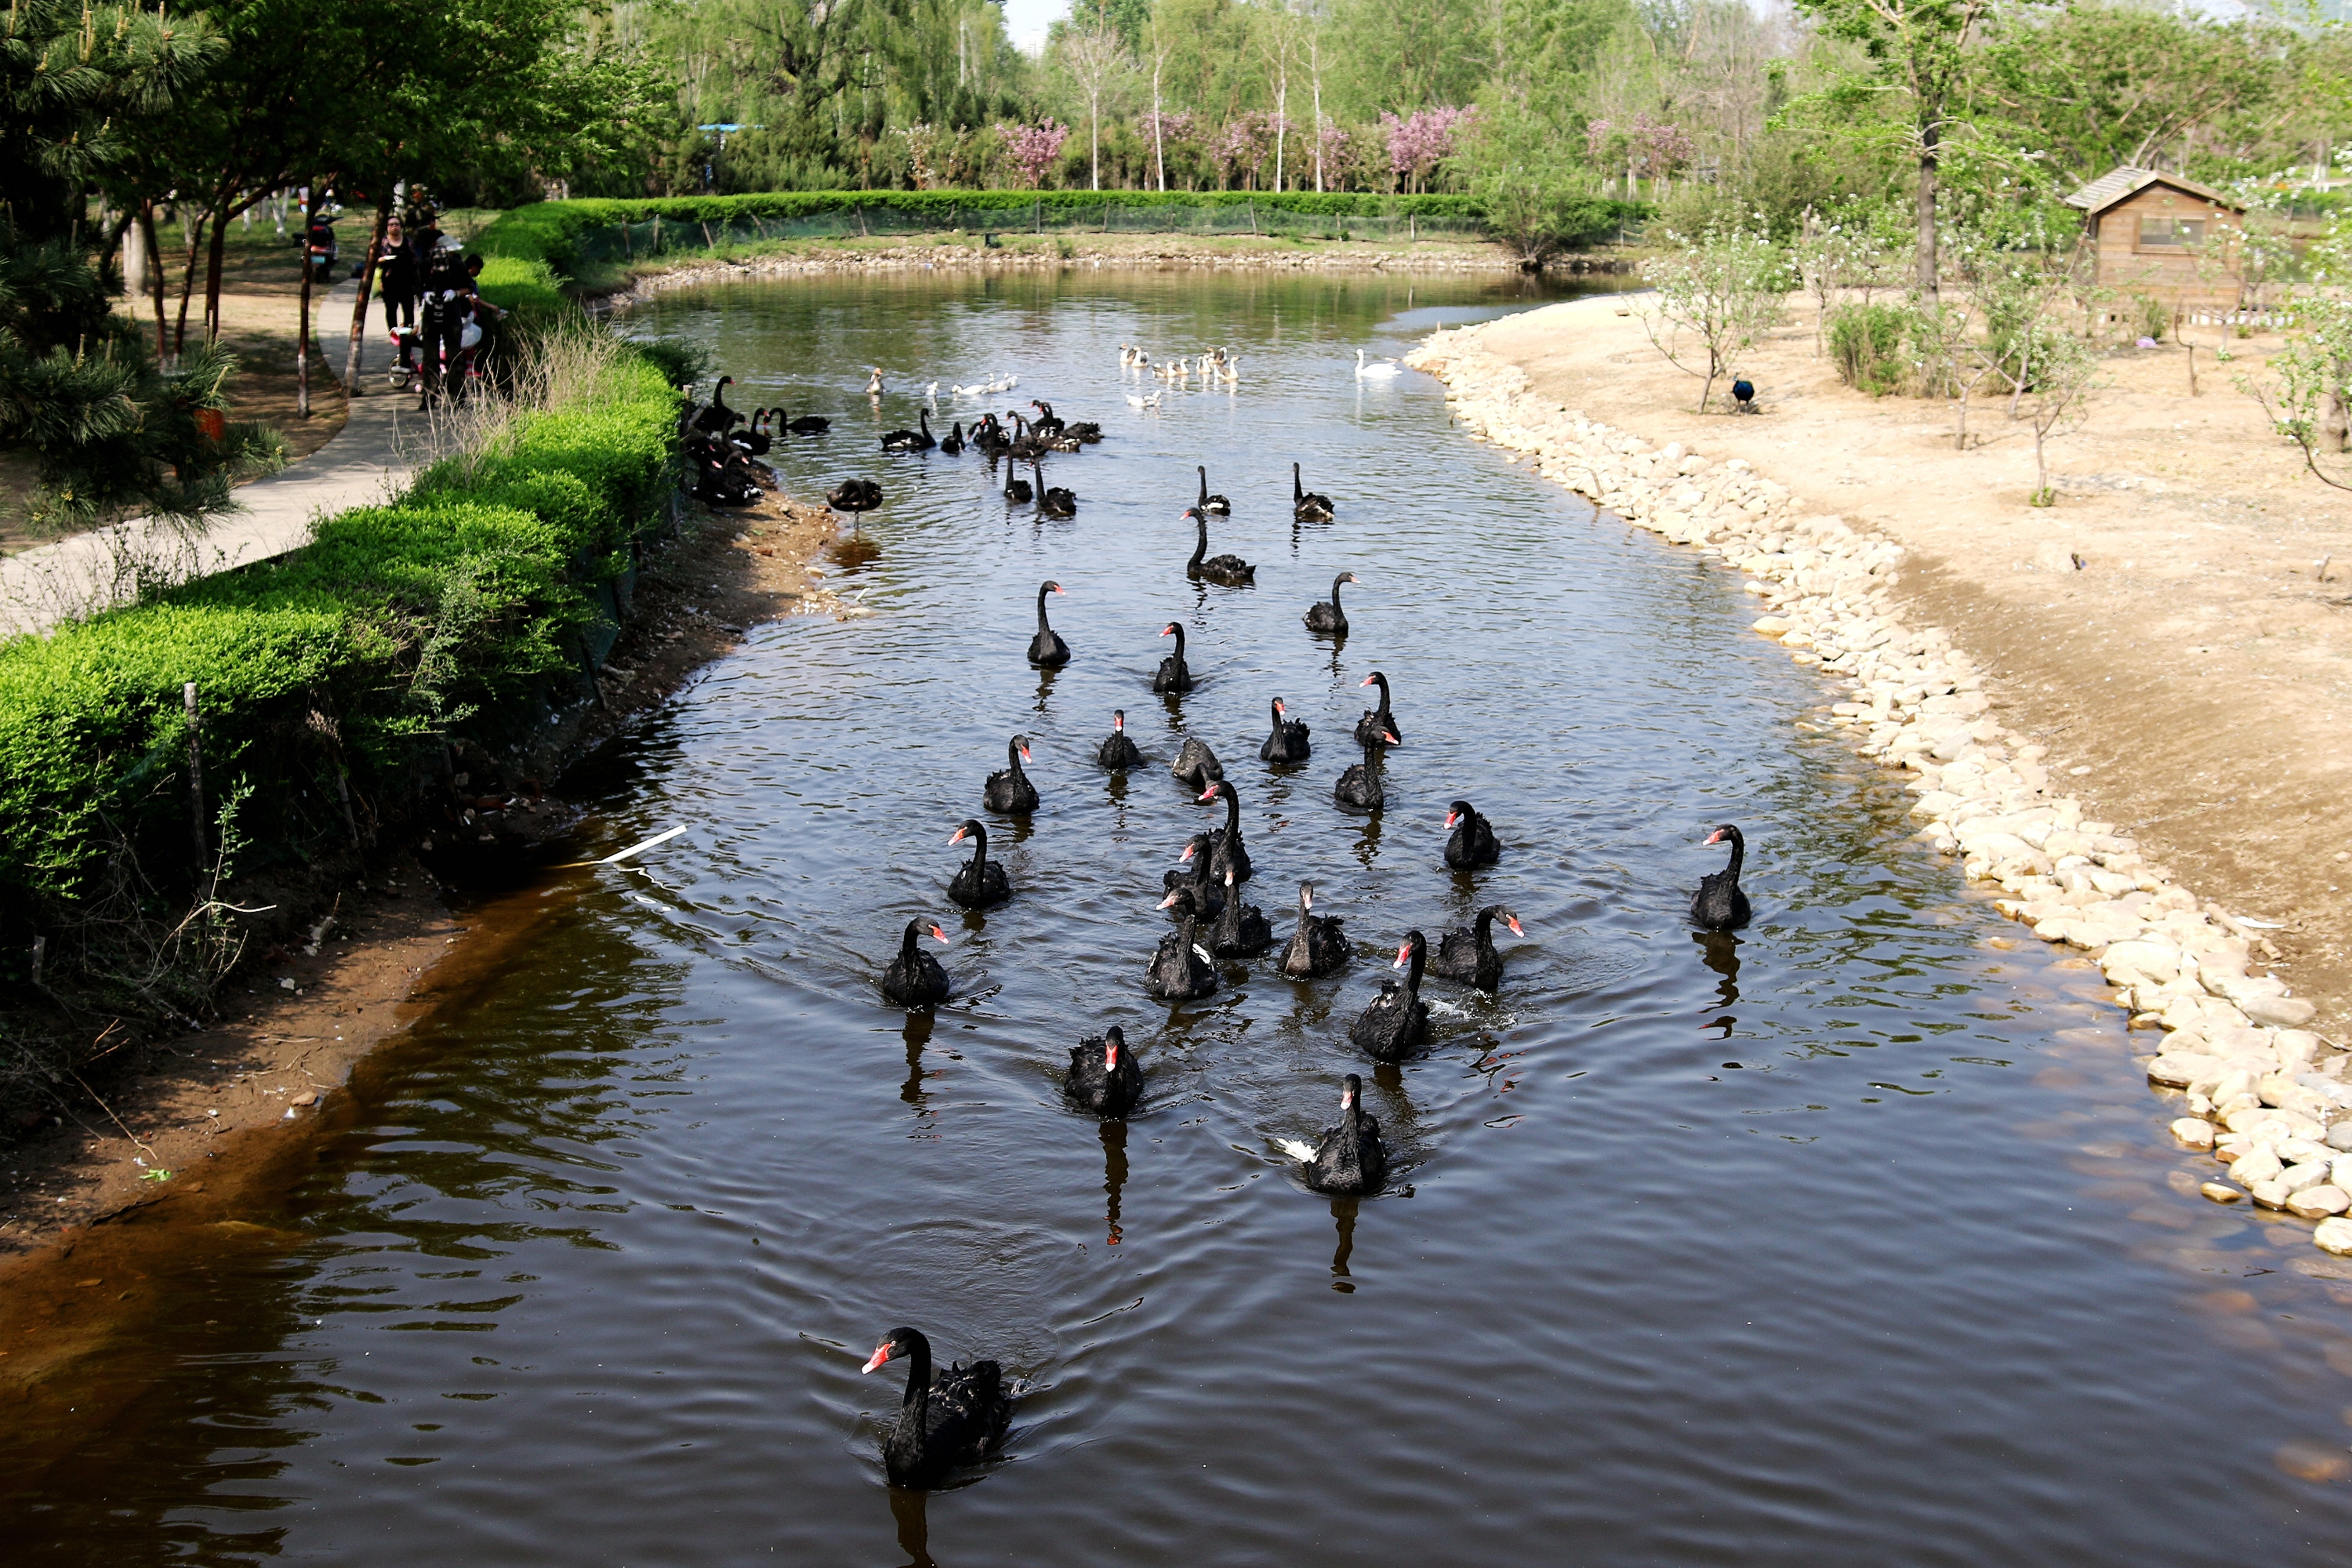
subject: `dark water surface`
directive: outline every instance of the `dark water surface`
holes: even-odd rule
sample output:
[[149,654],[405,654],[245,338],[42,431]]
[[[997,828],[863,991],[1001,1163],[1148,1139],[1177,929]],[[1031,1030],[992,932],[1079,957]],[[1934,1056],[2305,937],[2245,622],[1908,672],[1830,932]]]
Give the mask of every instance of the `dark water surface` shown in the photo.
[[[629,325],[708,340],[741,402],[832,414],[835,434],[779,458],[803,491],[856,471],[883,479],[864,620],[764,626],[605,763],[593,849],[691,823],[636,868],[559,872],[478,912],[530,932],[370,1074],[371,1108],[288,1205],[298,1247],[190,1258],[152,1388],[95,1441],[6,1461],[10,1560],[50,1564],[290,1557],[343,1563],[1437,1563],[1970,1564],[2340,1562],[2352,1539],[2343,1463],[2352,1434],[2352,1322],[2301,1227],[2196,1199],[2095,972],[2027,941],[1905,836],[1909,795],[1797,718],[1825,691],[1747,629],[1737,577],[1628,531],[1452,431],[1433,381],[1359,385],[1352,355],[1516,301],[1474,284],[1101,275],[747,285],[667,296]],[[1116,705],[1162,763],[1184,728],[1211,741],[1241,789],[1260,903],[1286,938],[1300,877],[1347,922],[1358,956],[1331,980],[1294,985],[1255,961],[1205,1003],[1170,1008],[1141,994],[1161,872],[1212,815],[1157,767],[1109,780],[1090,761]],[[875,1450],[899,1383],[856,1368],[885,1329],[924,1327],[943,1356],[995,1355],[1029,1384],[1005,1463],[928,1500],[888,1491]],[[1101,418],[1112,438],[1050,469],[1082,498],[1075,522],[1008,515],[976,458],[879,459],[873,433],[914,420],[907,386],[1006,373],[1071,416]],[[1436,933],[1497,899],[1525,921],[1498,1000],[1445,986],[1430,1056],[1375,1072],[1343,1037],[1408,926]],[[1402,1168],[1387,1196],[1337,1202],[1301,1190],[1273,1148],[1333,1120],[1339,1075],[1360,1068]],[[1016,730],[1034,738],[1035,818],[992,825],[1018,896],[980,917],[947,903],[950,834]],[[1147,1113],[1106,1126],[1059,1107],[1067,1047],[1118,1021],[1150,1072]],[[1391,675],[1403,733],[1381,818],[1341,814],[1329,796],[1371,668]],[[1746,826],[1758,921],[1736,941],[1695,940],[1683,910],[1721,820]],[[914,1020],[882,1005],[871,981],[914,914],[947,920],[956,1000]],[[1165,356],[1231,342],[1246,379],[1135,414],[1115,360],[1122,340]],[[1195,588],[1182,575],[1196,458],[1235,507],[1212,540],[1259,563],[1255,589]],[[1457,794],[1492,816],[1507,853],[1473,879],[1444,868],[1442,815]],[[1315,760],[1281,777],[1255,760],[1275,695],[1314,727]],[[1188,625],[1200,690],[1166,703],[1146,690],[1170,617]],[[1045,678],[1022,661],[1044,577],[1076,662]],[[1344,649],[1299,625],[1339,570],[1358,572]],[[1291,459],[1340,504],[1337,525],[1295,530],[1286,503]],[[878,417],[860,392],[868,363],[894,384]]]

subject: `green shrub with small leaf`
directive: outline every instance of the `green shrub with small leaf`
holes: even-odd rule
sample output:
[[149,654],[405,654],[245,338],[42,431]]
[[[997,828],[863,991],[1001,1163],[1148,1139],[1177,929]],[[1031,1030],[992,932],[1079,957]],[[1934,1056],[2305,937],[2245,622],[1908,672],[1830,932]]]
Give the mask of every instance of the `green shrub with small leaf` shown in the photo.
[[1827,319],[1827,341],[1830,355],[1843,382],[1874,396],[1885,396],[1902,390],[1909,369],[1904,357],[1904,345],[1912,327],[1912,313],[1899,305],[1848,303],[1832,308]]

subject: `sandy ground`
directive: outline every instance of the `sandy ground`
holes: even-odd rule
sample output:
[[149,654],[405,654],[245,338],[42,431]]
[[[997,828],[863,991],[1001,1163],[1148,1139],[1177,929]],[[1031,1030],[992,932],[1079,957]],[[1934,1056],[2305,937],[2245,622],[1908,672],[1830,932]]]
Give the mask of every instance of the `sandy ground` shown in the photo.
[[[1665,363],[1645,336],[1636,300],[1573,301],[1505,320],[1484,331],[1485,346],[1527,371],[1542,395],[1660,443],[1675,439],[1711,458],[1740,457],[1817,510],[1882,530],[1911,550],[1901,584],[1911,624],[1942,626],[1990,670],[2002,721],[2046,744],[2068,787],[2205,897],[2285,927],[2273,934],[2295,992],[2321,1003],[2321,1027],[2336,1037],[2352,992],[2346,929],[2352,864],[2344,716],[2352,716],[2352,498],[2314,479],[2231,376],[2256,373],[2278,338],[2226,339],[2221,328],[2190,329],[2202,395],[2191,395],[2187,352],[2176,344],[2115,353],[2083,427],[2049,446],[2057,505],[2035,510],[2032,432],[1994,403],[1971,405],[1969,449],[1955,447],[1955,405],[1853,393],[1815,353],[1812,312],[1792,300],[1787,325],[1738,363],[1759,389],[1759,416],[1694,413],[1701,382]],[[2211,350],[2226,343],[2235,362],[2217,366]]]

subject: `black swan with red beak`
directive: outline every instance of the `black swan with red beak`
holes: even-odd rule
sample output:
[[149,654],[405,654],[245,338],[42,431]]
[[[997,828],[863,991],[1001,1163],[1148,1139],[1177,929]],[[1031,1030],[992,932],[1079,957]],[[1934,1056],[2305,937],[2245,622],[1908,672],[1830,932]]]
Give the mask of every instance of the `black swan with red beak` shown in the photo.
[[1112,1025],[1102,1037],[1087,1038],[1070,1050],[1070,1065],[1064,1083],[1066,1095],[1078,1109],[1107,1118],[1125,1117],[1139,1103],[1143,1084],[1139,1065],[1126,1046],[1121,1028]]
[[1026,736],[1015,735],[1008,740],[1008,768],[989,774],[984,788],[984,805],[990,810],[1017,815],[1034,812],[1039,800],[1036,790],[1023,770],[1022,763],[1032,756]]
[[1326,974],[1341,966],[1349,953],[1339,917],[1313,915],[1314,889],[1312,883],[1301,881],[1299,888],[1297,925],[1281,963],[1282,973],[1297,979]]
[[879,983],[883,994],[894,1004],[910,1008],[932,1005],[946,1000],[950,993],[948,976],[937,960],[919,949],[919,937],[927,933],[945,946],[950,940],[940,924],[918,918],[908,922],[898,956],[886,966]]
[[1723,870],[1705,875],[1692,902],[1691,910],[1693,921],[1706,930],[1727,931],[1745,926],[1751,917],[1750,902],[1738,883],[1744,858],[1744,837],[1738,826],[1728,824],[1718,826],[1704,842],[1709,846],[1728,842],[1731,846],[1730,860]]
[[972,857],[952,878],[948,889],[950,899],[967,908],[982,908],[1002,901],[1010,897],[1009,879],[1003,866],[987,858],[987,836],[985,827],[975,819],[966,819],[949,841],[951,846],[971,839],[974,846]]
[[1452,830],[1443,854],[1447,866],[1464,871],[1494,863],[1499,858],[1499,846],[1489,822],[1465,800],[1453,801],[1444,825]]
[[1350,1042],[1379,1062],[1395,1063],[1428,1043],[1428,1007],[1418,995],[1426,965],[1426,944],[1422,931],[1409,931],[1392,966],[1408,970],[1402,988],[1384,979],[1381,994],[1349,1026]]
[[1062,594],[1066,592],[1057,582],[1047,580],[1041,584],[1037,597],[1037,629],[1028,648],[1028,661],[1042,668],[1059,668],[1070,662],[1071,653],[1067,644],[1048,624],[1045,601],[1048,594]]
[[998,1362],[977,1360],[968,1367],[958,1363],[935,1377],[927,1337],[909,1326],[892,1329],[861,1370],[869,1373],[894,1362],[908,1364],[908,1381],[898,1417],[882,1447],[889,1483],[905,1488],[932,1488],[956,1468],[982,1463],[1002,1442],[1007,1431],[1013,1402]]
[[1160,636],[1172,636],[1176,640],[1174,653],[1162,660],[1153,679],[1151,689],[1158,693],[1192,691],[1196,682],[1185,660],[1185,633],[1181,625],[1171,622],[1163,628]]
[[1299,1140],[1280,1140],[1282,1150],[1305,1166],[1302,1174],[1308,1187],[1338,1195],[1364,1195],[1377,1192],[1384,1183],[1389,1162],[1377,1119],[1362,1111],[1360,1079],[1350,1073],[1343,1079],[1342,1115],[1339,1125],[1325,1131],[1318,1143],[1311,1146]]
[[1124,710],[1114,710],[1114,731],[1098,746],[1097,761],[1098,766],[1114,771],[1122,771],[1140,764],[1144,760],[1141,752],[1126,732]]
[[1526,935],[1517,917],[1506,905],[1488,905],[1478,911],[1473,928],[1453,930],[1444,935],[1437,956],[1429,963],[1430,972],[1443,978],[1464,981],[1491,994],[1497,991],[1504,965],[1491,936],[1495,919],[1503,919],[1515,937]]
[[1230,781],[1220,780],[1207,788],[1197,799],[1202,803],[1222,796],[1227,808],[1225,826],[1211,833],[1211,880],[1223,881],[1230,872],[1232,881],[1247,881],[1254,872],[1246,847],[1243,842],[1237,791]]
[[1277,696],[1271,700],[1271,731],[1260,752],[1261,760],[1275,764],[1294,764],[1307,762],[1310,756],[1309,727],[1303,721],[1288,719],[1285,700]]

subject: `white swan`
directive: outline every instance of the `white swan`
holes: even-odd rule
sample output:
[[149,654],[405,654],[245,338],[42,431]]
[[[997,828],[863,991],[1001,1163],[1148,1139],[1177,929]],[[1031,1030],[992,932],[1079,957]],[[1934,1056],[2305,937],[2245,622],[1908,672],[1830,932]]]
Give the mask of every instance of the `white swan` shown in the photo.
[[1357,351],[1357,366],[1355,374],[1359,378],[1372,379],[1382,379],[1393,377],[1399,374],[1399,367],[1392,362],[1366,363],[1363,350],[1360,347]]
[[1160,394],[1155,393],[1147,396],[1127,395],[1127,401],[1131,407],[1139,410],[1153,409],[1159,407],[1160,401]]

